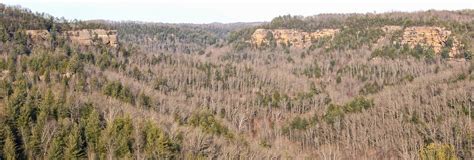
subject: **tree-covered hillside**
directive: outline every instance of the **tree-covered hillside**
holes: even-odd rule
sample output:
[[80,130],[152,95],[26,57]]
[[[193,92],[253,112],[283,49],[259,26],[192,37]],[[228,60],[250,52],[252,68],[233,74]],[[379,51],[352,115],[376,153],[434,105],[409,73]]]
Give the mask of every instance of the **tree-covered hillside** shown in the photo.
[[[471,52],[474,32],[473,10],[404,13],[319,15],[310,17],[280,16],[268,23],[207,24],[169,24],[155,23],[65,20],[41,13],[33,13],[27,9],[0,4],[0,159],[473,159],[474,63]],[[447,28],[463,45],[458,48],[463,57],[448,58],[444,53],[432,54],[432,48],[419,46],[412,48],[396,45],[398,34],[381,32],[380,28],[388,24],[404,28],[416,26],[434,26]],[[306,49],[277,44],[272,47],[256,48],[249,42],[256,29],[293,29],[308,32],[334,27],[341,30],[332,37],[312,42]],[[92,35],[91,44],[79,44],[63,33],[83,29],[117,30],[119,44],[115,47],[104,43],[98,35]],[[47,34],[32,35],[30,30],[46,30]]]

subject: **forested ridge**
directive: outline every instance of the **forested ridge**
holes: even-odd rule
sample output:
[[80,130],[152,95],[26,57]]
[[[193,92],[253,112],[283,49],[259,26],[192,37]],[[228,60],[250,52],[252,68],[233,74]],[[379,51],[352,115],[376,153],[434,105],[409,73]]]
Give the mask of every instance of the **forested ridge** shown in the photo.
[[[199,24],[173,24],[157,23],[67,20],[42,13],[34,13],[24,7],[0,5],[0,159],[390,159],[473,159],[473,149],[474,65],[472,58],[474,31],[474,10],[451,11],[397,12],[377,14],[326,14],[304,17],[287,15],[278,17],[267,23]],[[453,47],[452,38],[444,44],[441,53],[434,53],[432,47],[418,45],[412,48],[398,44],[401,33],[386,33],[379,28],[388,25],[404,27],[433,26],[447,28],[460,43],[457,57],[448,57],[448,47]],[[300,48],[272,43],[272,35],[268,36],[270,46],[255,48],[250,41],[255,29],[291,29],[310,32],[328,28],[340,29],[333,37],[312,40],[310,47]],[[119,45],[115,47],[103,43],[95,36],[90,45],[77,44],[62,33],[84,29],[117,30]],[[29,34],[28,30],[45,30],[49,33],[40,43]]]

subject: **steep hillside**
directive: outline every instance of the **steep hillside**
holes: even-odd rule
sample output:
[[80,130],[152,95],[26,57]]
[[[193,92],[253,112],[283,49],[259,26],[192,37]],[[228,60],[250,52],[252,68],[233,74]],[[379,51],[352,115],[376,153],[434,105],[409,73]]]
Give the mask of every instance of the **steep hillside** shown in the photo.
[[119,23],[115,22],[106,23],[112,28],[116,28],[121,34],[119,34],[119,39],[125,44],[135,45],[140,47],[145,52],[160,52],[183,53],[191,54],[192,53],[204,52],[208,48],[219,48],[224,46],[225,38],[229,32],[242,28],[259,24],[260,23],[245,23],[223,24],[213,23],[215,24],[176,24],[154,23],[143,23],[125,22]]
[[0,159],[473,159],[474,63],[472,59],[474,27],[473,10],[405,13],[320,15],[308,17],[280,16],[268,23],[222,24],[174,24],[97,21],[69,21],[30,11],[23,8],[0,5],[0,109]]
[[[82,29],[84,30],[80,30],[64,31],[59,34],[59,38],[70,40],[72,43],[82,45],[91,45],[95,42],[97,41],[101,41],[101,43],[114,47],[118,47],[117,31],[115,30],[93,29]],[[51,37],[51,33],[47,30],[26,30],[25,33],[31,38],[33,43],[38,43],[51,41],[52,35]]]
[[[442,52],[451,58],[464,58],[464,52],[466,52],[466,48],[459,41],[455,36],[452,36],[451,31],[438,27],[422,26],[410,27],[404,28],[400,26],[384,26],[379,28],[384,31],[384,35],[380,35],[379,40],[370,45],[384,45],[379,43],[384,39],[387,39],[387,36],[397,36],[393,34],[402,34],[402,36],[397,39],[391,38],[393,39],[392,44],[407,45],[412,49],[418,45],[425,48],[433,49],[434,53],[440,55]],[[321,29],[323,30],[307,33],[309,32],[300,31],[292,29],[256,29],[252,35],[250,42],[254,48],[263,48],[270,47],[275,48],[276,46],[291,47],[301,49],[309,47],[314,43],[312,42],[318,43],[318,40],[325,38],[331,40],[339,31],[339,29]],[[327,48],[329,46],[322,46]]]
[[458,39],[454,36],[451,37],[451,31],[446,30],[442,28],[436,27],[429,27],[424,26],[420,27],[412,27],[406,28],[403,32],[402,41],[401,39],[401,44],[408,44],[412,48],[418,45],[429,47],[433,49],[435,53],[441,53],[442,49],[447,48],[450,57],[459,57],[460,51],[458,50],[464,47],[460,43]]
[[273,30],[263,29],[257,29],[252,35],[250,43],[251,43],[257,48],[265,46],[276,45],[280,45],[291,46],[299,48],[309,47],[311,44],[311,42],[321,38],[330,37],[334,36],[339,30],[335,29],[324,29],[320,31],[310,32],[311,33],[299,31],[291,29],[277,29]]

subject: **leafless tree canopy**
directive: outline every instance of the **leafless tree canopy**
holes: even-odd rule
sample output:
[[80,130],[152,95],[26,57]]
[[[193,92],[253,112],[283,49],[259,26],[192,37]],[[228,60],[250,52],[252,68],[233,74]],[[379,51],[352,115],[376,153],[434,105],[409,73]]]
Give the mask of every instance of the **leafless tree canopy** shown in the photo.
[[[397,12],[378,14],[325,14],[308,17],[280,16],[268,23],[207,24],[203,25],[97,21],[70,21],[53,17],[43,13],[33,13],[27,9],[0,4],[0,159],[388,159],[473,159],[473,151],[474,63],[472,58],[474,31],[474,14],[473,10],[451,11],[431,11],[408,13]],[[434,26],[446,28],[463,44],[458,57],[446,57],[425,46],[406,48],[397,45],[397,35],[384,33],[379,28],[387,25],[406,27],[419,26]],[[308,32],[328,28],[341,29],[334,37],[312,41],[311,47],[295,47],[279,44],[255,47],[248,41],[257,28],[274,29],[294,29]],[[114,47],[92,38],[90,45],[78,44],[62,33],[82,29],[117,30],[119,45]],[[28,34],[27,30],[47,30],[48,35],[39,41]]]

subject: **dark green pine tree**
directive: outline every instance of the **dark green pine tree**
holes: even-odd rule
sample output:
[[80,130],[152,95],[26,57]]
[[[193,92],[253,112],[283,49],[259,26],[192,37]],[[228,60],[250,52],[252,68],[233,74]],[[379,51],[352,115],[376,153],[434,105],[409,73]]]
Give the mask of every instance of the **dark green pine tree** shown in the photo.
[[63,151],[64,145],[62,137],[58,136],[54,137],[56,138],[53,138],[52,142],[49,147],[47,155],[47,159],[62,159],[63,157]]
[[116,146],[115,155],[121,158],[130,157],[131,155],[131,136],[133,129],[131,119],[127,118],[123,118],[125,119],[117,119],[115,120],[113,125],[112,134],[117,145]]
[[33,100],[29,95],[28,99],[25,104],[20,107],[20,111],[19,118],[17,121],[17,124],[20,128],[25,129],[29,129],[30,125],[33,121],[33,116],[35,116],[34,113],[35,115],[33,108]]
[[8,34],[4,26],[2,25],[0,25],[0,41],[4,43],[8,40]]
[[147,122],[144,128],[144,134],[143,132],[144,138],[144,148],[147,158],[156,159],[160,154],[159,147],[160,149],[160,144],[158,141],[159,138],[161,134],[159,129],[154,126],[151,122]]
[[33,139],[33,141],[37,141],[36,137],[32,136],[34,134],[32,130],[34,121],[33,121],[36,117],[36,113],[34,108],[34,100],[32,96],[28,96],[28,99],[25,105],[22,106],[20,110],[20,115],[18,121],[17,119],[17,123],[22,139],[23,143],[22,146],[27,157],[33,158],[35,156],[34,152],[36,149],[36,142],[32,142]]
[[98,112],[94,109],[92,109],[92,110],[89,114],[86,123],[85,130],[85,134],[87,146],[88,150],[87,149],[88,155],[89,156],[91,156],[95,158],[96,154],[98,151],[98,144],[99,142],[101,129],[100,124],[100,116]]
[[144,148],[146,155],[146,157],[150,159],[154,159],[173,158],[179,150],[179,146],[171,141],[171,140],[165,132],[164,132],[153,123],[148,121],[145,125],[143,133],[144,137]]
[[34,157],[40,159],[41,159],[42,152],[41,143],[41,138],[43,130],[43,125],[41,124],[36,124],[32,129],[30,137],[27,145],[29,146],[27,149],[27,156],[31,158]]
[[13,95],[12,96],[9,100],[7,108],[7,112],[10,118],[9,118],[11,122],[16,122],[20,115],[20,111],[21,107],[25,104],[27,97],[27,82],[21,78],[15,82],[15,86]]
[[80,128],[77,124],[73,124],[71,128],[69,130],[69,134],[66,139],[67,141],[65,145],[65,149],[64,158],[67,159],[71,160],[83,158],[84,156],[84,151],[82,147],[83,142],[82,141],[81,135]]
[[70,124],[69,120],[65,119],[63,119],[59,122],[60,124],[58,127],[57,131],[54,135],[52,141],[49,145],[47,156],[47,159],[63,159],[64,157],[64,153],[66,145],[66,136],[70,131]]
[[[29,147],[30,146],[27,154],[31,154],[34,155],[33,157],[41,159],[46,159],[51,156],[47,153],[51,152],[52,148],[43,147],[41,138],[42,138],[43,129],[47,123],[50,116],[51,110],[51,101],[55,102],[54,101],[51,96],[46,96],[46,97],[42,99],[38,98],[37,99],[34,105],[39,107],[34,110],[34,112],[36,117],[34,117],[36,123],[32,126],[31,130],[31,134],[28,143]],[[50,145],[53,143],[58,143],[53,140]],[[46,156],[47,157],[42,157],[42,156]]]
[[57,119],[58,117],[56,112],[57,110],[56,103],[54,95],[50,89],[46,94],[41,104],[41,112],[42,112],[47,115],[43,115],[46,119],[51,118]]
[[6,132],[5,133],[5,140],[3,148],[3,158],[6,160],[15,160],[18,158],[17,155],[16,150],[17,152],[17,146],[14,140],[14,138],[10,130],[6,127],[5,128]]
[[101,147],[106,150],[107,158],[131,158],[132,154],[132,140],[131,136],[133,129],[132,122],[130,118],[118,118],[108,125],[102,136],[101,142],[103,146]]

